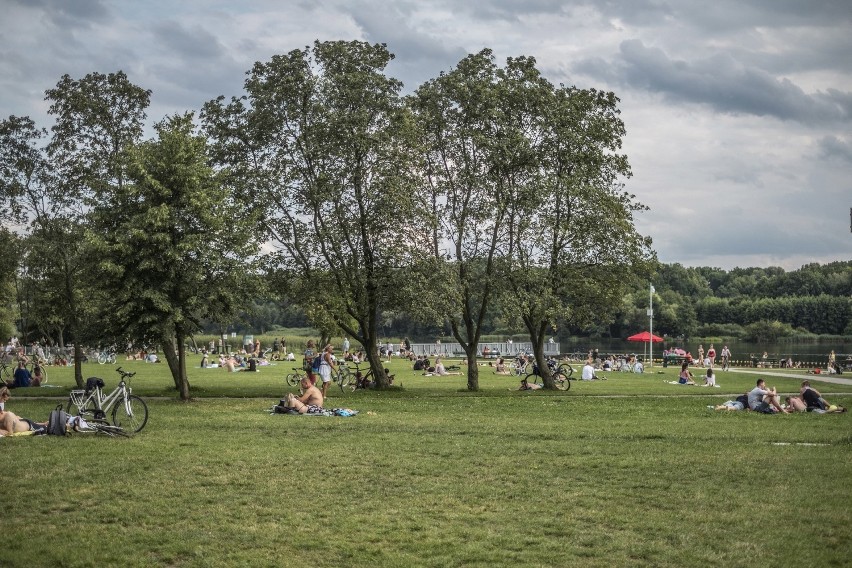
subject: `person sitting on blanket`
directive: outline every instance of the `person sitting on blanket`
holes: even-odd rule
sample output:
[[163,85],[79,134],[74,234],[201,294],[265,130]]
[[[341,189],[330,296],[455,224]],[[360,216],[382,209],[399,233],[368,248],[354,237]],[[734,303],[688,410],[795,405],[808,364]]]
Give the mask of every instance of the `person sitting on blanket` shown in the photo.
[[688,370],[689,363],[685,361],[682,365],[681,371],[679,377],[678,383],[686,385],[695,385],[692,373]]
[[315,386],[311,382],[309,378],[306,376],[300,380],[301,389],[303,394],[298,397],[292,393],[288,393],[284,406],[288,408],[296,409],[301,414],[318,414],[323,412],[323,396],[321,391]]
[[32,420],[20,417],[10,411],[5,410],[5,405],[11,396],[8,387],[0,387],[0,436],[6,436],[17,433],[31,431],[37,433],[42,433],[46,428],[47,422],[39,423]]
[[440,357],[437,357],[435,363],[434,374],[439,376],[458,375],[462,374],[459,372],[448,372],[442,362]]

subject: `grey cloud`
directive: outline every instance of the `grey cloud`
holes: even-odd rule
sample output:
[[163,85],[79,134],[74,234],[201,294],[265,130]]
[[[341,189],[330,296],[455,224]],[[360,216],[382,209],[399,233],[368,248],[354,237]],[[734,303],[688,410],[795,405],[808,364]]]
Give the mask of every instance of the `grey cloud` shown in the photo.
[[552,14],[564,12],[566,8],[572,5],[578,6],[586,4],[586,2],[567,2],[563,0],[527,0],[521,3],[514,0],[488,0],[479,2],[461,3],[449,2],[448,7],[456,11],[469,13],[472,17],[490,20],[518,20],[521,15],[538,14]]
[[395,55],[395,59],[389,66],[389,73],[400,78],[406,86],[406,90],[413,91],[421,83],[436,74],[440,70],[448,70],[466,55],[466,51],[460,46],[447,43],[414,28],[408,20],[409,15],[400,6],[382,9],[353,11],[352,18],[363,31],[366,40],[376,42],[386,43],[390,51]]
[[638,26],[657,27],[665,23],[663,19],[672,20],[705,32],[728,31],[756,27],[776,27],[803,26],[832,27],[844,22],[852,21],[852,13],[847,0],[812,0],[806,3],[799,0],[717,0],[711,3],[697,0],[681,0],[674,2],[651,0],[607,0],[600,2],[584,2],[583,4],[597,8],[604,17],[617,18]]
[[778,79],[761,69],[744,66],[727,54],[721,53],[706,59],[691,62],[670,59],[661,49],[646,47],[641,40],[629,40],[621,43],[620,55],[626,83],[634,87],[663,94],[671,100],[707,104],[720,112],[734,114],[750,114],[760,116],[772,116],[785,120],[808,122],[848,121],[851,117],[849,110],[850,94],[837,91],[810,95],[786,78]]
[[819,152],[819,157],[828,160],[839,160],[852,164],[852,144],[832,135],[827,135],[820,139],[817,144]]
[[224,48],[215,36],[203,28],[196,26],[189,28],[172,21],[165,21],[155,26],[153,32],[156,38],[175,51],[177,56],[182,57],[208,59],[220,57],[224,52]]
[[75,1],[59,0],[11,0],[11,3],[30,10],[42,12],[46,20],[50,22],[59,28],[75,28],[79,27],[88,28],[92,22],[100,23],[112,19],[111,13],[102,0],[79,0]]

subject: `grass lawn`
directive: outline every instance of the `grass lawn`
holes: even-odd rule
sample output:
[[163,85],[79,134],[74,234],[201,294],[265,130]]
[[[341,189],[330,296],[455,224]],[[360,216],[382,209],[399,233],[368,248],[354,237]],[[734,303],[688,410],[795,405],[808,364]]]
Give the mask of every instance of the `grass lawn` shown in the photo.
[[[752,387],[755,374],[719,373],[720,389],[669,385],[677,369],[640,376],[611,373],[609,382],[575,383],[569,393],[517,392],[517,380],[483,371],[481,393],[465,392],[465,377],[421,377],[399,363],[391,364],[403,389],[387,392],[334,393],[327,406],[349,406],[362,412],[354,418],[271,416],[264,412],[285,390],[282,379],[286,364],[251,375],[193,368],[189,374],[198,400],[187,404],[159,397],[174,397],[166,366],[131,363],[133,391],[147,398],[151,417],[144,431],[130,440],[85,436],[0,439],[6,466],[3,494],[5,539],[0,566],[584,566],[849,565],[852,515],[852,433],[849,414],[768,416],[745,413],[714,413],[705,408]],[[67,388],[16,390],[7,408],[27,417],[44,418],[56,401],[35,396],[67,396]],[[852,406],[852,387],[814,383],[833,402]],[[118,378],[107,366],[87,365],[83,374],[102,376],[112,388]],[[50,369],[50,383],[72,385],[70,369]],[[796,392],[800,379],[767,377],[784,392]]]

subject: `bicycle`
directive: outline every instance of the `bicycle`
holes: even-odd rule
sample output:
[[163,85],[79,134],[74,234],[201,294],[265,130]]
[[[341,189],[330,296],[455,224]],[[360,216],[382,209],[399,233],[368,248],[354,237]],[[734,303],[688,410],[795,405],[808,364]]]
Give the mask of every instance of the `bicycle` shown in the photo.
[[307,376],[305,370],[297,367],[298,368],[293,368],[293,373],[286,374],[285,380],[289,386],[296,386],[300,384],[301,380]]
[[115,364],[116,360],[116,355],[114,349],[109,349],[98,353],[97,362],[102,365],[107,363],[111,364]]
[[14,357],[0,349],[0,380],[4,383],[8,382],[12,377],[16,366]]
[[120,366],[116,370],[121,376],[118,386],[110,393],[104,396],[102,389],[103,381],[95,377],[88,379],[87,390],[72,390],[67,403],[66,412],[73,414],[95,421],[105,421],[107,413],[111,412],[112,424],[135,433],[141,431],[147,423],[148,417],[148,409],[146,403],[138,396],[132,394],[132,390],[126,381],[137,373],[123,371]]
[[47,365],[45,360],[33,357],[25,366],[30,373],[32,377],[36,377],[36,368],[40,369],[39,370],[41,383],[43,384],[47,383],[48,376],[47,369]]
[[[550,370],[552,378],[557,389],[566,391],[571,389],[571,380],[574,370],[569,363],[562,363],[558,364],[552,359],[547,359],[547,365]],[[527,374],[524,379],[524,383],[535,382],[535,378],[540,376],[537,367],[533,364],[532,371]]]
[[[340,363],[337,368],[337,371],[333,374],[332,379],[339,387],[343,393],[348,386],[352,392],[358,388],[359,388],[359,376],[361,378],[360,363],[355,363],[356,369],[355,374],[346,364]],[[368,371],[368,376],[372,376],[371,371]],[[363,377],[361,379],[363,382]]]
[[514,361],[510,363],[509,368],[512,374],[519,377],[529,374],[529,369],[531,368],[531,364],[526,357],[517,357]]

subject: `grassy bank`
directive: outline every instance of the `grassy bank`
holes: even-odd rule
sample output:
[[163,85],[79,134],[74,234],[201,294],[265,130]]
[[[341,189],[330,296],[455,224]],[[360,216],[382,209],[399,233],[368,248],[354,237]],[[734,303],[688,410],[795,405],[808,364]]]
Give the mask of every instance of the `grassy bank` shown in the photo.
[[[353,418],[271,416],[263,411],[284,391],[280,366],[253,375],[192,368],[195,403],[150,398],[151,422],[139,436],[124,440],[84,436],[3,439],[0,444],[7,465],[4,491],[6,542],[0,564],[15,566],[383,566],[750,565],[843,565],[848,563],[852,475],[849,415],[762,416],[749,413],[713,414],[705,406],[754,383],[754,375],[720,374],[721,390],[667,385],[673,374],[640,376],[613,374],[608,382],[576,384],[568,393],[517,392],[515,379],[484,374],[481,393],[463,393],[464,377],[423,377],[393,363],[402,391],[335,394],[329,405],[354,407],[362,413]],[[134,390],[147,396],[172,395],[165,366],[135,364]],[[25,416],[43,416],[55,401],[24,397],[37,389],[17,392],[8,407]],[[852,405],[852,388],[833,385],[822,390],[848,393],[831,398]],[[780,390],[795,390],[799,379],[777,379]],[[59,369],[55,382],[69,384],[71,374]],[[108,367],[86,367],[109,378]]]

